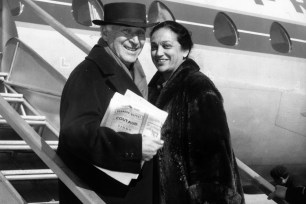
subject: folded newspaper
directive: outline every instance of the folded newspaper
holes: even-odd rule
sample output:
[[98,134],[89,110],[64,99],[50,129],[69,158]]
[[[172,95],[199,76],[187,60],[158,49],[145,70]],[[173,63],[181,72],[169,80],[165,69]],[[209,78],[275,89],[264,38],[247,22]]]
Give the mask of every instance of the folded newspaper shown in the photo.
[[[165,120],[166,120],[168,113],[156,107],[143,98],[129,90],[128,89],[124,95],[116,92],[112,98],[105,114],[101,122],[101,126],[108,127],[112,129],[117,132],[124,132],[132,134],[140,134],[152,137],[160,138],[160,131]],[[113,171],[96,166],[99,169],[120,182],[126,185],[130,183],[131,179],[137,179],[138,175],[133,173]]]

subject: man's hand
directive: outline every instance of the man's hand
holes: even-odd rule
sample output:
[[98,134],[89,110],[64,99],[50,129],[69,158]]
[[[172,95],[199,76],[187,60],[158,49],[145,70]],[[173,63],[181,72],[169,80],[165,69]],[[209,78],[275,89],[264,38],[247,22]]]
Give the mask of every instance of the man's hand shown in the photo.
[[159,149],[163,147],[163,145],[164,141],[156,138],[143,135],[142,138],[142,158],[144,161],[148,161],[152,159],[155,154],[156,154]]
[[268,197],[269,200],[276,198],[285,199],[287,188],[283,186],[277,185],[276,186],[274,192],[271,193]]

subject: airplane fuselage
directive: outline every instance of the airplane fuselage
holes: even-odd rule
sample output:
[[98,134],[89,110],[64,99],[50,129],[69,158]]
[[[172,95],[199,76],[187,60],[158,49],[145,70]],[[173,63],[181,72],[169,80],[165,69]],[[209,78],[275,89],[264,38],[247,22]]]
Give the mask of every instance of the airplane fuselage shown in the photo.
[[[258,172],[268,178],[269,171],[275,164],[284,164],[306,179],[306,2],[295,0],[238,0],[232,1],[222,0],[218,1],[206,0],[166,0],[161,1],[172,13],[176,21],[181,23],[190,30],[195,44],[191,57],[201,66],[201,71],[212,79],[224,97],[224,104],[231,133],[233,146],[237,157]],[[29,12],[25,8],[24,13],[16,18],[20,38],[45,58],[59,71],[67,77],[73,68],[84,58],[85,54],[43,23],[27,16]],[[91,45],[96,43],[100,35],[98,28],[91,29],[78,25],[69,18],[71,1],[53,1],[36,1],[42,8],[46,8],[56,18]],[[150,53],[149,38],[140,57],[140,61],[144,68],[149,82],[156,70],[151,60]],[[145,3],[149,7],[152,1],[140,1],[134,1]],[[58,42],[50,47],[50,42]],[[102,1],[103,4],[115,1]]]

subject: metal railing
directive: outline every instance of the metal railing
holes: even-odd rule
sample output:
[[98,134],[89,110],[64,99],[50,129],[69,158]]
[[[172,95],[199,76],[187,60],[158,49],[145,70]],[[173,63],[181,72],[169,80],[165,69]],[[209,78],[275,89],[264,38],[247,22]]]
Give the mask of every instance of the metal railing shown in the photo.
[[59,22],[49,14],[32,1],[30,0],[22,0],[22,2],[32,8],[33,10],[38,16],[40,18],[44,21],[61,34],[65,37],[70,41],[84,52],[87,54],[88,54],[91,48],[90,46],[68,29]]
[[104,204],[105,202],[93,191],[77,177],[75,175],[64,163],[59,157],[53,149],[43,140],[31,126],[23,119],[21,117],[10,105],[1,95],[0,98],[0,114],[20,136],[42,160],[58,177],[83,203],[89,203]]

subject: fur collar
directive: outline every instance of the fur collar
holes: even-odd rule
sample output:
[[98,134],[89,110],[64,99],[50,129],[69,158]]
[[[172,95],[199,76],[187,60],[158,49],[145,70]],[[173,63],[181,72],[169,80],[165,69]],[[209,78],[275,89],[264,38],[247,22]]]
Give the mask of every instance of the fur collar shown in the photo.
[[[151,102],[156,102],[157,107],[163,107],[164,104],[171,99],[176,92],[184,86],[186,79],[190,75],[195,72],[198,72],[200,68],[198,66],[193,60],[188,58],[184,61],[172,75],[164,86],[163,85],[165,82],[160,72],[157,72],[153,77],[148,86],[150,90],[152,90],[152,95],[153,101]],[[156,94],[159,95],[159,100],[153,96]],[[155,98],[156,100],[153,99]]]

